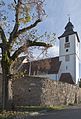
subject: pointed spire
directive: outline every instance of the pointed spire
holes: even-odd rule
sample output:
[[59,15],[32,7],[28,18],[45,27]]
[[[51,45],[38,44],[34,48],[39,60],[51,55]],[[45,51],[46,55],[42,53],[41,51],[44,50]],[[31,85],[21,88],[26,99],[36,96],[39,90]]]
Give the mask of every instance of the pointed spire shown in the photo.
[[70,16],[68,14],[68,23],[66,24],[64,33],[59,37],[58,36],[59,39],[63,37],[65,37],[69,35],[76,34],[78,41],[79,43],[80,41],[80,40],[76,31],[72,30],[74,29],[74,27],[70,19]]
[[73,31],[74,26],[73,25],[70,20],[70,15],[68,19],[69,20],[66,26],[65,27],[65,31],[69,31],[67,32],[72,31]]

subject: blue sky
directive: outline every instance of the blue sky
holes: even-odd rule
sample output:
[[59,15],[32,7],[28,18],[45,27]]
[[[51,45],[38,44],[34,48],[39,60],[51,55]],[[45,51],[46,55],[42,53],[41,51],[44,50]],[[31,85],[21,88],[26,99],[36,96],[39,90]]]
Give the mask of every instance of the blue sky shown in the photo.
[[[78,32],[80,39],[81,37],[81,33],[80,35],[81,31],[81,0],[76,0],[78,1],[74,0],[52,0],[48,1],[50,0],[45,0],[45,10],[48,16],[47,18],[43,20],[43,22],[38,25],[37,28],[39,28],[40,33],[43,33],[47,31],[48,33],[53,32],[51,33],[56,33],[56,37],[60,36],[64,31],[64,28],[68,21],[68,13],[70,16],[72,24],[73,23],[75,30],[76,31]],[[55,46],[53,48],[49,49],[49,55],[50,53],[53,57],[54,56],[58,55],[58,44],[59,40],[57,38],[56,42],[57,41]],[[10,3],[12,1],[14,0],[9,1],[11,0],[3,0],[7,3]],[[10,13],[9,15],[13,17],[12,13],[11,15]],[[54,51],[54,55],[53,53]]]
[[[80,39],[81,39],[81,0],[76,0],[78,1],[74,0],[49,0],[51,1],[47,0],[46,0],[46,4],[45,9],[48,16],[47,19],[44,20],[43,23],[40,24],[39,27],[40,25],[40,29],[41,33],[43,31],[52,32],[56,33],[56,37],[60,36],[64,31],[64,27],[65,27],[68,21],[69,15],[71,19],[71,23],[72,22],[74,26],[74,30],[77,31],[78,34]],[[58,51],[59,53],[58,49],[59,43],[58,45],[59,40],[57,38],[56,42],[57,41],[56,45],[53,48],[49,49],[49,54],[51,54],[51,56],[54,56],[58,55]],[[80,44],[80,50],[81,52],[81,42]],[[80,52],[80,57],[81,57],[81,53]],[[80,75],[81,77],[81,73],[80,71]],[[81,60],[80,61],[81,63]]]
[[[40,33],[46,32],[47,31],[48,33],[53,32],[51,33],[56,33],[56,34],[57,39],[59,35],[60,36],[64,31],[64,28],[68,21],[68,15],[70,15],[71,21],[72,22],[74,26],[74,30],[77,31],[80,38],[81,40],[81,0],[46,0],[45,10],[48,16],[43,22],[39,24],[37,28],[39,28]],[[59,41],[60,40],[56,39],[56,42],[55,46],[49,49],[49,56],[53,56],[53,57],[58,55],[59,53],[58,48],[59,50],[58,45],[59,47]],[[11,1],[9,0],[3,0],[6,1],[8,3]],[[80,46],[80,50],[81,52],[81,48]],[[81,73],[80,74],[81,76]]]
[[80,27],[81,21],[81,0],[76,0],[78,1],[74,0],[60,0],[62,1],[58,0],[50,0],[50,3],[49,0],[46,0],[46,5],[47,3],[46,8],[46,12],[48,16],[48,17],[44,22],[43,21],[44,25],[43,27],[48,29],[48,31],[50,27],[50,31],[55,32],[57,32],[57,34],[61,34],[64,30],[64,27],[68,21],[68,14],[70,15],[72,23],[74,24],[75,28],[79,33],[81,29]]
[[[67,15],[70,15],[71,21],[72,22],[74,26],[74,30],[77,31],[80,38],[81,40],[81,0],[76,0],[78,1],[74,0],[60,0],[62,1],[58,0],[50,0],[50,3],[49,0],[46,0],[46,4],[45,9],[48,16],[39,26],[41,27],[39,27],[41,32],[47,31],[48,32],[52,32],[56,33],[56,35],[57,37],[61,35],[64,31],[64,27],[65,27],[68,21],[69,16]],[[56,51],[55,55],[58,55],[57,50],[58,52],[57,48]],[[58,39],[56,45],[55,47],[58,46]],[[53,52],[53,47],[52,50]]]

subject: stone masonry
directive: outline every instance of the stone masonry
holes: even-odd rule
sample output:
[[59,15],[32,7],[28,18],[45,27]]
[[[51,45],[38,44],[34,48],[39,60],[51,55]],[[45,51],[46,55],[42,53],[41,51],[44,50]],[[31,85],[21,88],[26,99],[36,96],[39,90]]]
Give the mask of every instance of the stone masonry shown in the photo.
[[26,77],[28,76],[24,77],[20,79],[14,80],[13,83],[12,87],[13,91],[13,100],[15,105],[37,105],[46,106],[61,105],[65,105],[63,104],[67,105],[76,103],[80,103],[81,99],[81,90],[78,86],[65,83],[44,78],[34,77]]
[[[80,103],[81,101],[81,88],[78,87],[78,86],[65,83],[59,82],[61,81],[56,81],[45,78],[34,77],[30,77],[26,76],[24,77],[19,79],[13,80],[12,85],[13,97],[13,101],[15,105],[21,105],[19,106],[26,105],[38,105],[45,106],[62,105],[67,105],[76,103]],[[1,91],[2,87],[2,82],[0,79],[0,103],[1,105],[2,89]],[[0,78],[1,80],[1,76]]]

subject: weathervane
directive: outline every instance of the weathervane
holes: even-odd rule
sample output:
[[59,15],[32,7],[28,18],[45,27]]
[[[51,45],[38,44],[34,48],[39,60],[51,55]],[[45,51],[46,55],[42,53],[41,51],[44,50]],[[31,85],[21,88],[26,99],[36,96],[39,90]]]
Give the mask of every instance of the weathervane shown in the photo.
[[67,14],[69,22],[70,22],[70,14]]

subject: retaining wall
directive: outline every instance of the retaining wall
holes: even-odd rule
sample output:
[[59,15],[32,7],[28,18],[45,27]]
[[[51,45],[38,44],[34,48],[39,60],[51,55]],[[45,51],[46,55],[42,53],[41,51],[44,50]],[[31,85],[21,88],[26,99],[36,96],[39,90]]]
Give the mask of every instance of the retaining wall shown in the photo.
[[13,88],[13,100],[15,105],[39,105],[46,106],[61,105],[65,104],[67,105],[76,103],[80,103],[81,99],[81,90],[78,86],[65,83],[44,78],[34,77],[23,77],[23,78],[16,80],[13,81],[12,90]]

